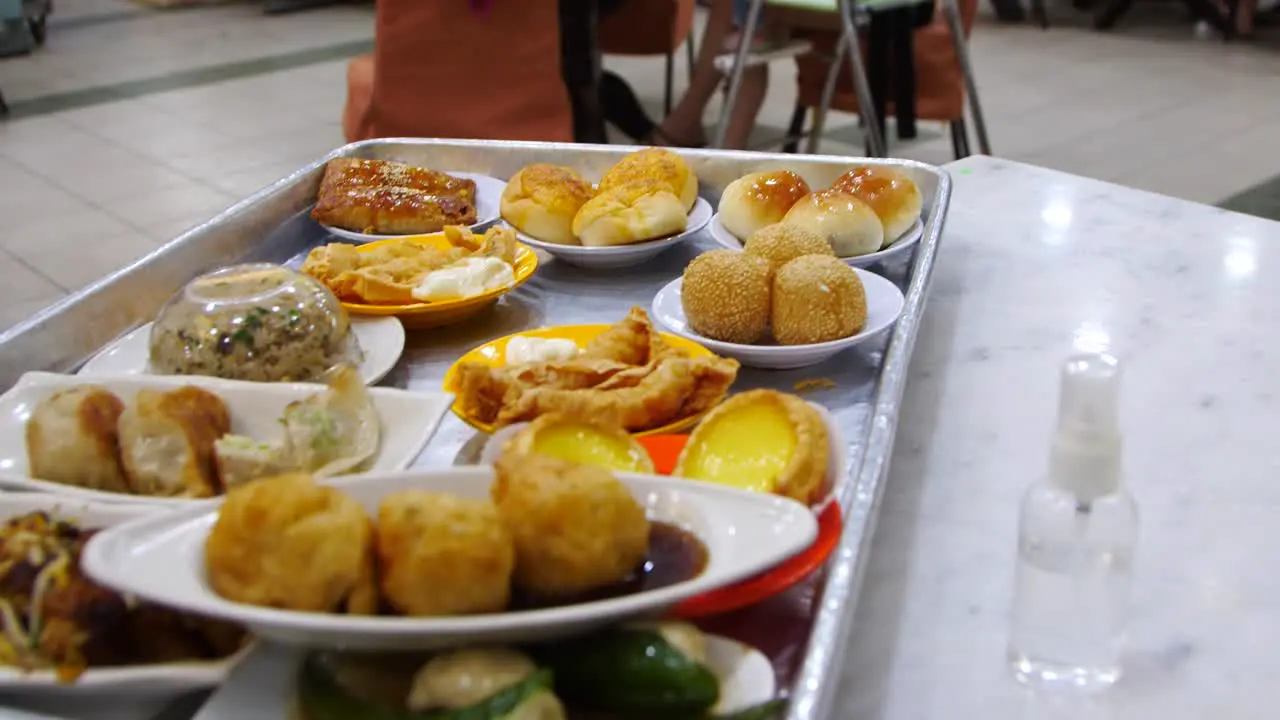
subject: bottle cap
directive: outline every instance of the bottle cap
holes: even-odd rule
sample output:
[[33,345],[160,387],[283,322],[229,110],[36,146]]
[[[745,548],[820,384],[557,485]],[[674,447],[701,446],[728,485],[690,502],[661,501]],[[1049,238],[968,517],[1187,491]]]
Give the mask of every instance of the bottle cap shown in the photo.
[[1070,357],[1062,368],[1058,420],[1051,451],[1050,481],[1075,496],[1078,502],[1086,503],[1117,491],[1120,485],[1121,441],[1118,412],[1121,369],[1117,359],[1105,353],[1085,353]]

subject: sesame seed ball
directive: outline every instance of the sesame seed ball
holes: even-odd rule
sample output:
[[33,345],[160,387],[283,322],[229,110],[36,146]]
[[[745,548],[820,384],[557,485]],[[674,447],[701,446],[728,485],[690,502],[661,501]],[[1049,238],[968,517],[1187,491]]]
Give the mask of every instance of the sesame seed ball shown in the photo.
[[767,332],[771,302],[771,266],[766,260],[733,250],[715,250],[700,255],[689,264],[683,274],[682,291],[682,305],[691,329],[704,337],[729,343],[750,344],[760,341]]
[[835,257],[823,255],[806,255],[784,264],[774,276],[771,323],[774,337],[781,345],[811,344],[832,341],[854,335],[865,326],[867,315],[866,297],[862,282],[853,269]]
[[805,255],[835,255],[828,241],[823,237],[808,229],[783,223],[777,223],[761,229],[752,234],[744,245],[743,252],[769,261],[775,271],[787,262]]

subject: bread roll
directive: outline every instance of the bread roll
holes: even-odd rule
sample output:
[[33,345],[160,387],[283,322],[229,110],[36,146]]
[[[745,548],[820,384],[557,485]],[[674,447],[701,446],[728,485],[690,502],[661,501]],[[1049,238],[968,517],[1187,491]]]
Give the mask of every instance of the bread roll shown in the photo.
[[696,175],[684,160],[673,152],[659,148],[649,148],[628,154],[606,173],[599,184],[599,191],[604,192],[622,185],[638,181],[653,180],[664,184],[680,199],[687,214],[694,206],[698,193],[698,180]]
[[822,236],[827,240],[838,257],[853,257],[878,251],[884,243],[884,228],[875,212],[866,204],[852,195],[840,191],[828,190],[813,193],[803,198],[790,209],[784,218],[783,223],[798,226]]
[[632,244],[660,238],[682,232],[687,228],[688,216],[679,198],[669,190],[667,185],[653,180],[646,180],[624,184],[602,192],[582,206],[572,223],[572,232],[584,246],[615,246]]
[[511,178],[503,192],[500,204],[500,215],[516,229],[542,242],[570,245],[578,245],[572,229],[574,217],[593,194],[591,185],[571,169],[549,164],[534,164],[525,167]]
[[214,443],[230,431],[230,416],[224,401],[214,394],[193,386],[185,386],[169,392],[146,389],[139,390],[132,404],[119,418],[119,437],[121,454],[131,491],[140,495],[174,497],[206,498],[220,494],[221,488],[215,471]]
[[718,211],[721,224],[738,239],[744,241],[758,230],[781,221],[792,206],[811,191],[804,178],[786,169],[748,174],[730,183],[722,195]]
[[915,182],[898,170],[886,167],[863,166],[852,169],[837,179],[832,188],[855,196],[871,207],[881,221],[884,231],[884,245],[891,244],[910,229],[920,217],[923,205],[921,192]]
[[119,457],[117,422],[124,409],[122,401],[104,387],[91,385],[82,385],[58,391],[35,405],[25,430],[29,472],[32,477],[78,487],[124,493],[129,492]]

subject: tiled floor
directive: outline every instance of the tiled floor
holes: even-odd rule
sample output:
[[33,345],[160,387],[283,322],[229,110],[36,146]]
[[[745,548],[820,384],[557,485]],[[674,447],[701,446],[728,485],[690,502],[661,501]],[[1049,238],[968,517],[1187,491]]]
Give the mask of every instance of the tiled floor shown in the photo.
[[[46,46],[29,57],[0,60],[0,84],[16,116],[0,127],[0,329],[142,255],[201,220],[341,143],[339,116],[344,96],[344,59],[370,45],[372,13],[365,6],[342,6],[283,17],[264,18],[253,3],[160,13],[124,0],[77,0],[59,3]],[[1195,39],[1175,9],[1140,6],[1121,31],[1104,35],[1082,29],[1064,3],[1050,32],[982,23],[974,36],[973,51],[995,151],[1004,156],[1203,202],[1215,202],[1279,173],[1280,76],[1275,49],[1263,43],[1230,45]],[[794,92],[789,63],[775,65],[760,136],[776,135],[789,117]],[[626,75],[647,99],[661,97],[661,60],[610,60],[609,65]],[[939,163],[950,160],[950,139],[941,127],[924,127],[921,140],[894,148],[895,154]],[[850,117],[830,123],[833,137],[852,138]],[[857,146],[832,140],[822,150],[856,155]]]

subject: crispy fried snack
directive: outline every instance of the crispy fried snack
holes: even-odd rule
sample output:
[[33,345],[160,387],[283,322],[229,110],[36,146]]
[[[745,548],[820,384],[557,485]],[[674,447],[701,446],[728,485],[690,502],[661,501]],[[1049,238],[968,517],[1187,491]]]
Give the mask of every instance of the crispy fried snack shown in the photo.
[[546,456],[505,453],[495,464],[496,479],[490,493],[504,522],[515,539],[515,587],[533,598],[553,600],[570,598],[622,581],[638,567],[649,550],[649,525],[644,509],[625,486],[604,468],[577,464]]
[[466,228],[447,226],[443,232],[451,247],[444,249],[407,240],[393,241],[368,251],[357,250],[356,246],[342,243],[332,243],[312,249],[303,264],[301,271],[318,279],[333,291],[340,300],[358,303],[396,305],[417,303],[411,292],[428,274],[449,266],[467,257],[494,257],[513,264],[517,245],[514,231],[506,227],[492,227],[482,236],[476,236]]
[[553,413],[575,417],[591,417],[594,421],[620,426],[631,432],[646,430],[709,409],[719,402],[736,378],[737,361],[716,357],[689,358],[661,338],[643,310],[635,307],[627,317],[592,340],[580,355],[569,360],[496,367],[481,363],[464,363],[457,368],[457,393],[464,411],[482,422],[503,426]]

